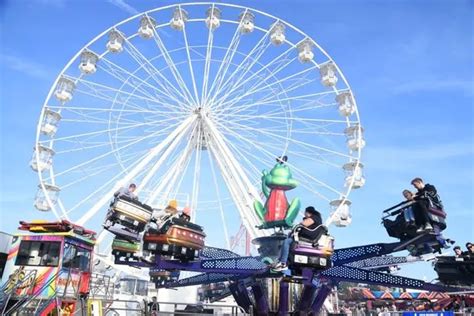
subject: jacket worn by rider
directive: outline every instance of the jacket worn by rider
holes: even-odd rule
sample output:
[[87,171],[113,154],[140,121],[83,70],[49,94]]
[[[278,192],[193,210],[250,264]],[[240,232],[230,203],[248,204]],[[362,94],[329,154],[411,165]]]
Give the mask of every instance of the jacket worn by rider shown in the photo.
[[[305,227],[308,229],[302,229],[299,234],[300,237],[310,239],[312,240],[313,239],[318,235],[318,231],[314,229],[316,228],[322,224],[321,216],[316,215],[312,215],[309,217],[313,220],[313,224],[309,225],[311,226]],[[305,218],[302,219],[306,219],[306,216]]]
[[419,189],[416,196],[415,195],[415,200],[418,200],[425,199],[431,202],[433,206],[442,210],[443,210],[443,205],[439,195],[436,190],[435,186],[434,186],[430,184],[426,184],[423,189]]

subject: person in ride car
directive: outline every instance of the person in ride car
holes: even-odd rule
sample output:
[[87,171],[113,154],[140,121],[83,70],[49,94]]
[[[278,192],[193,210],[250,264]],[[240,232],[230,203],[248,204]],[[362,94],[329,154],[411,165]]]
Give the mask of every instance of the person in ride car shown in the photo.
[[466,246],[467,251],[463,253],[464,256],[468,256],[472,258],[474,258],[474,248],[473,243],[469,242],[468,243],[467,241]]
[[162,227],[165,223],[166,222],[172,218],[178,216],[178,211],[177,209],[178,205],[176,200],[170,200],[168,204],[164,210],[159,211],[155,214],[153,214],[153,217],[159,227]]
[[[412,225],[415,223],[415,219],[412,206],[408,206],[410,207],[405,208],[403,212],[404,217],[406,222],[410,225]],[[406,200],[407,201],[412,201],[414,197],[414,194],[410,191],[405,189],[402,193]]]
[[[313,206],[309,206],[305,209],[305,213],[302,221],[297,225],[302,225],[310,230],[304,229],[299,233],[300,237],[311,239],[315,237],[315,229],[322,224],[322,220],[321,215]],[[292,233],[283,241],[283,242],[279,259],[273,266],[273,271],[282,271],[287,269],[287,263],[289,255],[290,248],[293,241],[294,241]]]
[[440,198],[435,187],[430,184],[424,184],[423,180],[417,177],[412,180],[411,183],[417,190],[417,192],[413,199],[418,202],[414,206],[414,211],[416,222],[419,228],[418,228],[417,232],[428,231],[433,229],[428,216],[428,212],[431,205],[436,208],[443,210],[443,206]]
[[455,246],[453,249],[456,258],[460,257],[464,254],[463,253],[460,246]]
[[122,188],[115,192],[114,195],[115,198],[126,197],[133,200],[137,200],[138,202],[138,198],[137,196],[134,192],[136,191],[136,184],[132,183],[131,183],[128,188]]
[[178,216],[182,219],[188,222],[190,221],[191,217],[191,211],[190,207],[187,207],[187,206],[183,208],[182,213]]

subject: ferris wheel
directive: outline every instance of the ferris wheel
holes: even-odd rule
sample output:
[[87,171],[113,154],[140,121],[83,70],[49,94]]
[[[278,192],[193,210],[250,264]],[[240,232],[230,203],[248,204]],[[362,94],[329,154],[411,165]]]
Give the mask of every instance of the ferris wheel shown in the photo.
[[356,103],[349,84],[334,61],[314,40],[294,26],[278,18],[255,9],[223,3],[188,3],[157,8],[129,18],[109,28],[85,45],[66,65],[54,82],[44,103],[37,129],[35,146],[31,166],[39,175],[39,186],[34,205],[38,210],[51,212],[55,217],[69,219],[83,225],[93,226],[101,223],[113,192],[131,182],[137,183],[140,200],[154,207],[163,207],[171,199],[176,199],[181,206],[190,206],[194,216],[204,221],[220,219],[227,241],[229,226],[243,224],[253,238],[265,233],[254,228],[259,222],[252,208],[253,200],[261,200],[259,187],[262,169],[271,168],[277,156],[286,155],[294,177],[300,184],[297,194],[306,203],[323,210],[332,209],[328,222],[341,226],[350,224],[348,193],[364,185],[363,166],[360,162],[361,151],[365,144]]

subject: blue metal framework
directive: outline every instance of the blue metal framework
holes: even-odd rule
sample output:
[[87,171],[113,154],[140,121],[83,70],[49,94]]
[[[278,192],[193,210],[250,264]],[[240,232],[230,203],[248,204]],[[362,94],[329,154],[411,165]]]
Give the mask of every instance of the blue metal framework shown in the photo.
[[208,284],[223,282],[229,282],[228,288],[220,294],[220,298],[232,294],[239,306],[248,311],[251,305],[261,314],[268,314],[269,308],[260,279],[267,278],[281,278],[278,313],[283,314],[288,312],[289,301],[288,292],[288,282],[303,282],[304,288],[297,306],[299,311],[319,311],[334,285],[342,281],[358,283],[374,284],[387,286],[445,292],[454,292],[462,289],[428,283],[420,280],[374,271],[376,268],[408,263],[407,257],[396,257],[387,255],[405,249],[408,244],[416,242],[422,243],[434,237],[430,234],[418,236],[415,240],[391,243],[378,243],[335,250],[332,260],[333,267],[323,271],[314,271],[309,268],[302,268],[302,276],[298,278],[284,277],[280,274],[272,273],[260,257],[242,257],[235,253],[228,250],[210,247],[205,247],[201,252],[200,260],[190,262],[183,262],[157,256],[154,262],[148,262],[139,258],[134,258],[127,260],[123,258],[116,258],[116,262],[130,265],[151,267],[156,269],[193,271],[201,274],[175,281],[166,282],[160,286],[166,288]]

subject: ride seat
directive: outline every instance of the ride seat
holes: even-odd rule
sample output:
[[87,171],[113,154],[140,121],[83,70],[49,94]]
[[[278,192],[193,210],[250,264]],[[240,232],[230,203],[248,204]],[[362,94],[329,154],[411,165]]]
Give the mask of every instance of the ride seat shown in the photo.
[[139,201],[135,199],[132,199],[126,196],[121,196],[117,199],[120,199],[136,205],[142,208],[143,208],[151,213],[153,212],[153,208],[148,205],[144,204]]
[[444,213],[444,210],[443,210],[435,207],[431,207],[428,209],[431,214],[438,216],[444,219],[445,219],[447,215],[445,211]]
[[[301,244],[307,243],[310,244],[314,247],[318,246],[320,240],[323,236],[328,234],[328,229],[324,224],[323,226],[322,224],[313,229],[310,229],[304,226],[300,225],[297,226],[294,231],[294,240]],[[304,236],[299,234],[303,233],[303,235],[305,231],[308,234],[314,234],[314,238],[309,238],[308,235]]]

